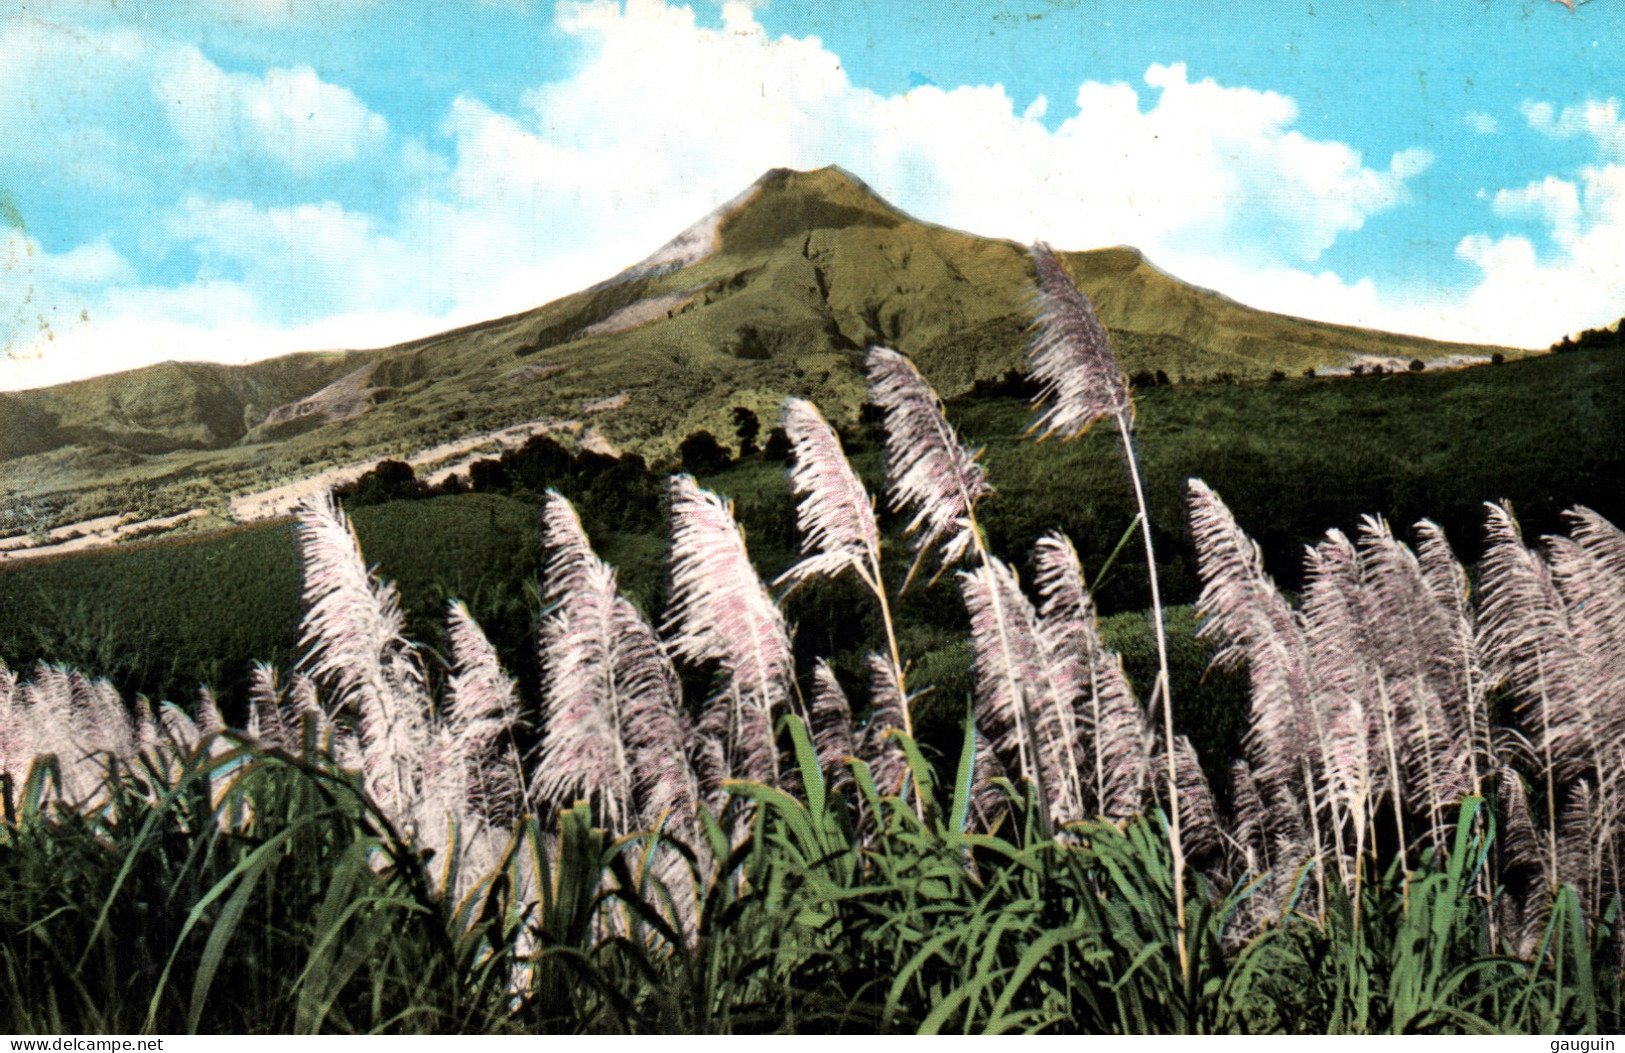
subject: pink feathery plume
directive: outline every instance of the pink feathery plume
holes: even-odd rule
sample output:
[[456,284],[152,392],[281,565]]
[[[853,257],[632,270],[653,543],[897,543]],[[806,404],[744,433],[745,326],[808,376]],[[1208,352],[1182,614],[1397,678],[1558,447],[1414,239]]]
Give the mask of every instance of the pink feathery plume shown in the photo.
[[158,723],[161,736],[176,754],[182,756],[189,754],[197,745],[201,736],[195,722],[175,705],[167,701],[161,704],[158,716]]
[[975,679],[974,686],[981,726],[994,735],[993,746],[1005,765],[1033,781],[1049,813],[1062,818],[1080,817],[1083,811],[1076,780],[1067,776],[1074,769],[1074,741],[1060,715],[1073,713],[1074,698],[1068,694],[1068,673],[1046,652],[1037,614],[1019,587],[1015,574],[999,559],[989,556],[977,570],[960,573],[961,590],[970,616]]
[[989,737],[978,725],[974,748],[971,795],[967,824],[970,829],[992,834],[1008,813],[1008,799],[1004,790],[997,784],[997,780],[1008,780],[1009,774],[993,747]]
[[1196,859],[1217,855],[1222,849],[1223,839],[1212,791],[1196,752],[1184,734],[1175,738],[1175,766],[1181,814],[1183,845],[1189,859]]
[[[1069,788],[1065,798],[1075,802],[1077,818],[1088,816],[1087,799],[1099,815],[1121,818],[1140,813],[1149,781],[1154,735],[1124,676],[1120,658],[1107,650],[1100,639],[1095,608],[1083,582],[1081,567],[1073,544],[1063,535],[1054,532],[1040,539],[1034,547],[1035,583],[1043,602],[1039,610],[1040,636],[1048,670],[1054,714],[1049,722],[1060,741],[1073,744],[1071,748],[1056,751],[1060,776]],[[1092,766],[1079,760],[1090,757]]]
[[821,658],[815,663],[814,674],[813,703],[811,710],[813,744],[822,770],[833,775],[832,782],[844,782],[841,776],[847,772],[845,760],[856,755],[855,739],[848,699],[827,662]]
[[1594,746],[1604,740],[1596,716],[1596,691],[1601,687],[1590,659],[1576,638],[1569,611],[1546,560],[1523,544],[1518,526],[1508,507],[1488,505],[1489,546],[1480,565],[1480,616],[1487,663],[1494,681],[1504,677],[1532,717],[1532,723],[1559,779],[1577,778],[1594,762]]
[[206,684],[198,688],[196,694],[196,704],[197,722],[200,732],[207,734],[222,732],[227,727],[212,691]]
[[130,711],[115,687],[105,679],[94,681],[75,673],[74,691],[81,722],[81,743],[88,752],[95,755],[109,755],[122,759],[131,757],[137,752]]
[[1471,783],[1476,786],[1492,773],[1496,765],[1491,738],[1487,698],[1490,687],[1488,671],[1484,670],[1476,614],[1471,600],[1468,577],[1439,525],[1424,519],[1414,526],[1418,541],[1416,555],[1420,573],[1436,611],[1445,628],[1439,640],[1440,651],[1436,657],[1450,686],[1440,690],[1449,718],[1465,732]]
[[1387,744],[1403,736],[1403,726],[1393,708],[1392,695],[1375,687],[1382,670],[1377,667],[1368,623],[1370,601],[1357,548],[1341,531],[1331,530],[1321,542],[1308,548],[1305,563],[1306,584],[1302,595],[1304,635],[1309,648],[1313,689],[1301,714],[1311,734],[1305,748],[1337,814],[1339,805],[1346,810],[1335,822],[1352,815],[1355,824],[1365,823],[1377,780],[1399,771],[1389,772]]
[[974,454],[965,448],[946,419],[936,394],[907,358],[887,348],[871,348],[866,361],[871,398],[885,413],[887,435],[885,445],[886,475],[893,509],[914,514],[906,530],[915,536],[916,559],[908,577],[910,581],[927,553],[940,545],[938,556],[943,570],[960,559],[975,545],[973,509],[977,501],[993,492]]
[[1058,433],[1068,439],[1077,437],[1102,416],[1132,413],[1132,408],[1123,374],[1089,296],[1079,289],[1049,246],[1037,242],[1030,251],[1036,274],[1035,309],[1035,331],[1029,355],[1030,376],[1042,386],[1034,405],[1048,405],[1033,426],[1042,438]]
[[778,580],[798,583],[812,577],[834,577],[851,568],[873,589],[880,587],[879,553],[880,539],[872,499],[844,456],[838,437],[814,404],[794,397],[784,404],[783,425],[791,445],[793,459],[790,475],[791,488],[798,498],[797,523],[802,540],[802,559]]
[[144,753],[155,749],[159,741],[158,731],[149,700],[143,695],[137,694],[134,706],[134,721],[136,742],[138,750]]
[[1547,854],[1532,820],[1523,779],[1516,770],[1504,765],[1497,770],[1497,792],[1501,832],[1500,844],[1503,854],[1503,869],[1524,866],[1544,868],[1548,861]]
[[523,777],[511,741],[506,738],[518,720],[519,704],[514,680],[505,673],[493,646],[461,601],[450,604],[446,621],[454,668],[446,689],[448,703],[441,722],[461,768],[456,779],[463,798],[459,809],[477,814],[500,827],[517,817]]
[[547,571],[546,595],[557,605],[542,634],[546,679],[547,734],[532,790],[532,800],[563,801],[597,795],[606,823],[653,822],[666,812],[676,812],[679,824],[692,819],[699,790],[687,754],[690,735],[681,707],[678,680],[663,646],[636,609],[618,592],[615,572],[594,555],[572,506],[561,496],[550,493],[543,515],[545,541],[552,554]]
[[1571,536],[1548,538],[1548,561],[1554,582],[1565,603],[1575,644],[1591,671],[1592,722],[1600,739],[1598,753],[1618,758],[1625,749],[1625,651],[1625,535],[1605,519],[1588,509],[1578,508],[1565,513],[1571,524]]
[[402,817],[414,815],[420,795],[420,760],[427,746],[431,714],[423,667],[414,647],[403,637],[404,621],[395,586],[376,579],[365,566],[353,528],[329,492],[310,498],[298,510],[297,537],[302,558],[306,612],[301,628],[308,675],[333,685],[335,710],[351,705],[358,712],[362,761],[367,788],[387,813]]
[[1103,817],[1122,819],[1142,813],[1146,794],[1152,781],[1151,765],[1155,734],[1129,685],[1119,656],[1109,653],[1096,665],[1093,708],[1094,759],[1098,770],[1096,808]]
[[1426,807],[1437,838],[1442,838],[1452,805],[1473,791],[1470,729],[1464,717],[1468,703],[1462,696],[1462,675],[1446,659],[1459,640],[1451,610],[1437,603],[1413,551],[1393,537],[1385,521],[1369,515],[1362,520],[1360,551],[1368,600],[1373,659],[1383,674],[1402,718],[1401,730],[1410,767],[1409,782],[1427,793]]
[[1255,873],[1269,869],[1269,855],[1273,840],[1266,807],[1246,760],[1237,760],[1232,763],[1233,837]]
[[291,727],[284,717],[284,701],[275,668],[268,663],[260,662],[255,664],[251,674],[249,690],[249,722],[247,730],[251,736],[272,747],[296,751],[300,743],[296,725]]
[[1589,915],[1593,895],[1596,891],[1601,868],[1596,865],[1599,857],[1598,847],[1608,840],[1597,821],[1596,795],[1589,780],[1581,779],[1570,788],[1560,814],[1557,847],[1556,869],[1553,875],[1554,885],[1569,885],[1575,889]]
[[877,789],[883,794],[899,794],[908,773],[907,763],[902,749],[889,733],[905,730],[908,700],[905,696],[900,673],[889,660],[877,654],[868,656],[871,688],[871,702],[870,711],[858,743],[858,755],[868,763]]
[[1303,625],[1263,571],[1260,548],[1244,534],[1223,502],[1199,479],[1188,481],[1191,523],[1204,588],[1195,605],[1203,621],[1198,636],[1220,643],[1212,663],[1219,668],[1247,668],[1252,688],[1252,721],[1248,740],[1255,759],[1254,777],[1273,788],[1295,779],[1308,745],[1304,718],[1314,691]]
[[25,712],[18,695],[15,674],[0,660],[0,773],[10,774],[14,780],[20,780],[24,774],[23,767],[27,764],[28,734]]
[[772,722],[793,705],[790,691],[793,663],[789,634],[782,615],[751,566],[742,534],[727,501],[699,487],[691,477],[682,474],[671,479],[671,594],[663,629],[673,654],[696,665],[716,660],[729,672],[730,684],[712,703],[737,707],[730,720],[732,765],[736,777],[776,783],[779,769]]

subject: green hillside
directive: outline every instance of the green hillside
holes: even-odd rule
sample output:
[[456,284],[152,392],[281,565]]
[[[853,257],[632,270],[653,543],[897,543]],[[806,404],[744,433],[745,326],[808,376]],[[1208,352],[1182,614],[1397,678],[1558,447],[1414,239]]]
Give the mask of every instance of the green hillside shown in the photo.
[[[864,396],[859,364],[866,346],[887,343],[912,356],[947,395],[1017,367],[1024,352],[1030,267],[1023,247],[920,223],[883,202],[858,180],[832,167],[812,172],[770,171],[721,218],[710,253],[659,257],[592,288],[524,313],[373,352],[296,355],[244,367],[167,364],[58,387],[0,395],[0,534],[25,532],[114,512],[174,513],[315,473],[326,467],[406,454],[482,431],[547,417],[590,425],[614,445],[659,459],[696,429],[726,435],[735,405],[769,417],[787,394],[813,398],[836,419],[852,420]],[[1162,371],[1175,382],[1343,367],[1352,355],[1435,360],[1494,351],[1300,320],[1258,311],[1166,276],[1131,248],[1072,253],[1067,259],[1111,329],[1126,370]],[[367,364],[374,368],[347,391],[359,414],[335,421],[301,413],[301,402]],[[690,240],[711,241],[709,227]]]
[[[1139,436],[1166,598],[1188,604],[1198,591],[1181,505],[1186,478],[1199,475],[1214,487],[1264,549],[1267,568],[1285,588],[1296,588],[1302,546],[1333,525],[1352,533],[1365,512],[1385,515],[1400,533],[1424,515],[1441,523],[1465,560],[1480,555],[1484,500],[1509,499],[1531,539],[1561,529],[1561,510],[1582,503],[1617,522],[1625,517],[1625,354],[1578,351],[1483,369],[1184,388],[1162,386],[1137,395]],[[110,675],[127,690],[183,699],[202,681],[239,700],[253,659],[297,661],[298,571],[290,525],[285,521],[0,567],[0,658],[15,667],[45,658]],[[527,588],[539,560],[533,519],[542,489],[558,488],[575,502],[600,554],[619,568],[622,587],[649,612],[664,604],[662,474],[629,461],[513,456],[500,490],[360,507],[352,511],[367,559],[399,584],[415,640],[434,641],[447,598],[464,598],[498,645],[507,667],[533,688],[535,597]],[[968,440],[986,445],[985,463],[996,492],[978,511],[994,549],[1022,568],[1033,540],[1060,527],[1076,542],[1088,578],[1132,673],[1148,677],[1154,660],[1144,629],[1145,578],[1132,545],[1105,569],[1132,516],[1114,438],[1103,430],[1072,444],[1023,440],[1031,411],[1016,397],[963,397],[949,404],[949,414]],[[794,560],[794,512],[782,462],[756,455],[701,475],[701,483],[733,498],[761,573],[773,578]],[[940,692],[944,726],[952,727],[969,676],[961,607],[951,579],[911,590],[899,607],[905,649]],[[789,604],[799,649],[856,668],[881,631],[842,584],[807,586]],[[1218,679],[1199,687],[1207,651],[1190,639],[1191,621],[1181,615],[1179,697],[1194,706],[1234,689]],[[865,426],[847,431],[847,449],[872,490],[881,487],[878,436]],[[1222,705],[1194,722],[1215,742],[1241,726]],[[909,549],[892,543],[890,580],[901,581]]]

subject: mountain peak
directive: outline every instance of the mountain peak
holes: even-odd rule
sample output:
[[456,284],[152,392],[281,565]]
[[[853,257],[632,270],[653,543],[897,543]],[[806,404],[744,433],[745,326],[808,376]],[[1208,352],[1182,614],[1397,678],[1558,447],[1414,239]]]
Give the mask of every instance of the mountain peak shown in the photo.
[[801,237],[811,230],[860,226],[890,228],[912,219],[891,205],[863,181],[840,167],[830,166],[807,171],[775,167],[752,183],[752,192],[720,226],[721,248],[741,253],[772,249],[791,237]]
[[781,167],[768,170],[738,194],[699,219],[645,259],[593,288],[600,288],[643,278],[654,277],[692,265],[722,249],[747,252],[773,248],[792,236],[804,235],[808,230],[856,225],[890,227],[912,219],[886,202],[861,179],[834,165],[805,171]]

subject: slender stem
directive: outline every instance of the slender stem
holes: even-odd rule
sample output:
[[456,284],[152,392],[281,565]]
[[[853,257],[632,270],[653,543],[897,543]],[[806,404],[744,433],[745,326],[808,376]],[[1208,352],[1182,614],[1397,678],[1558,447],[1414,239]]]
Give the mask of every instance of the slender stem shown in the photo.
[[913,736],[912,721],[907,700],[904,669],[901,660],[889,604],[880,570],[879,551],[870,551],[869,556],[871,564],[872,580],[862,575],[878,600],[892,665],[897,673],[899,688],[903,696],[902,713],[905,734]]
[[1138,509],[1147,562],[1147,571],[1152,601],[1153,625],[1159,664],[1157,687],[1153,692],[1153,700],[1160,696],[1163,711],[1170,808],[1169,838],[1172,861],[1180,962],[1182,977],[1188,981],[1189,971],[1184,894],[1184,864],[1168,659],[1163,611],[1149,520],[1149,512],[1130,429],[1129,411],[1125,409],[1113,415],[1129,468]]

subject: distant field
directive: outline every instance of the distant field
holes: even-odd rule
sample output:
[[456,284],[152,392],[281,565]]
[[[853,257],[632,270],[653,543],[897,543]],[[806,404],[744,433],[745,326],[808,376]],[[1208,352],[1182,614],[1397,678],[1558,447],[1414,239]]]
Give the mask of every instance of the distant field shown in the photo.
[[[1295,588],[1301,546],[1333,526],[1353,532],[1362,513],[1385,514],[1399,529],[1426,515],[1441,523],[1465,559],[1478,557],[1484,499],[1510,498],[1530,537],[1557,529],[1561,510],[1580,502],[1619,522],[1625,514],[1625,354],[1583,352],[1448,373],[1154,389],[1138,393],[1138,424],[1166,597],[1189,604],[1197,590],[1180,500],[1185,478],[1198,475],[1212,485],[1265,548],[1268,567],[1284,587]],[[0,657],[14,667],[44,658],[110,676],[127,690],[182,700],[207,681],[229,702],[240,700],[252,659],[297,660],[298,569],[291,525],[285,522],[0,569]],[[513,494],[477,493],[359,508],[353,515],[366,557],[399,584],[416,640],[439,647],[438,620],[449,597],[465,598],[529,693],[536,688],[531,629],[538,603],[530,587],[540,564],[533,521],[538,490],[557,485],[576,498],[603,557],[620,568],[622,585],[644,609],[658,613],[663,591],[657,480],[649,480],[639,496],[625,478],[595,487],[562,476],[519,485]],[[1018,398],[980,398],[955,401],[949,413],[968,439],[986,445],[985,463],[997,493],[981,507],[993,547],[1022,568],[1033,539],[1056,527],[1073,537],[1107,620],[1107,636],[1143,684],[1151,664],[1135,545],[1126,546],[1104,578],[1099,572],[1131,521],[1120,454],[1104,431],[1067,445],[1022,440],[1030,413]],[[969,685],[962,608],[951,578],[914,588],[900,606],[904,648],[920,669],[913,682],[938,687],[919,704],[929,726],[953,727]],[[761,572],[771,580],[793,560],[793,508],[780,463],[753,458],[700,480],[732,498]],[[1190,613],[1175,611],[1176,696],[1191,713],[1182,722],[1206,757],[1234,745],[1244,692],[1223,677],[1201,678],[1207,648],[1193,640]],[[829,655],[841,672],[856,676],[864,650],[878,645],[879,626],[843,585],[809,587],[789,602],[801,652]],[[873,488],[879,486],[879,435],[871,430],[852,434],[853,460]],[[900,581],[909,549],[891,545],[893,581]],[[615,532],[635,514],[643,529]]]

